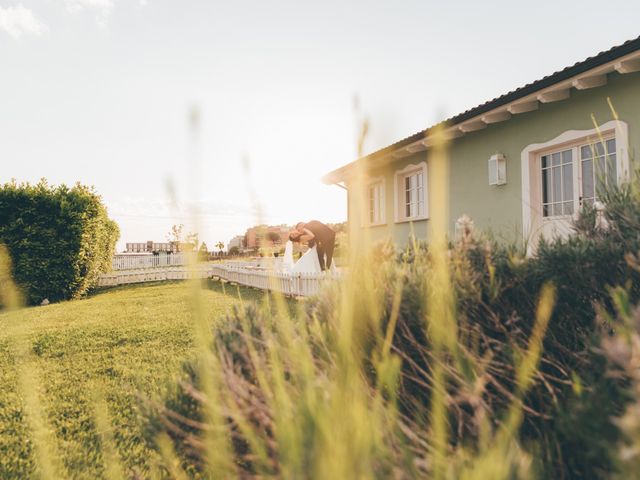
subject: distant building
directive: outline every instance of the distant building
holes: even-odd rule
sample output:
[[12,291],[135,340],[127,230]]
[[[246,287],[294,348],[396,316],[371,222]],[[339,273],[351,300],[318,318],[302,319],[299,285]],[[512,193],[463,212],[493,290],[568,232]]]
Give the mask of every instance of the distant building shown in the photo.
[[230,240],[227,247],[227,252],[229,252],[232,248],[236,247],[238,250],[242,251],[243,249],[244,238],[246,238],[242,235],[237,235]]
[[247,249],[255,249],[263,247],[271,247],[283,245],[286,243],[291,228],[285,225],[277,226],[270,226],[262,225],[250,228],[247,230],[245,236]]
[[126,253],[142,253],[165,252],[170,252],[175,253],[181,250],[176,242],[158,242],[148,241],[146,242],[138,242],[126,243]]

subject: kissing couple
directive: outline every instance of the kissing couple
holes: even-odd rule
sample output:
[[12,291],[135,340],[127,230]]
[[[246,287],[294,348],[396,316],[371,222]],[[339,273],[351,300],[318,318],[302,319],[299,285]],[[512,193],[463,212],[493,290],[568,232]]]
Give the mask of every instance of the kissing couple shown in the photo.
[[301,222],[297,223],[294,230],[289,233],[289,240],[293,242],[306,243],[310,249],[298,262],[299,264],[303,259],[311,265],[311,260],[315,264],[315,258],[304,258],[314,256],[314,249],[319,266],[309,267],[311,271],[318,268],[322,271],[330,269],[332,264],[333,254],[335,247],[335,239],[336,235],[334,230],[325,224],[316,220],[305,223]]

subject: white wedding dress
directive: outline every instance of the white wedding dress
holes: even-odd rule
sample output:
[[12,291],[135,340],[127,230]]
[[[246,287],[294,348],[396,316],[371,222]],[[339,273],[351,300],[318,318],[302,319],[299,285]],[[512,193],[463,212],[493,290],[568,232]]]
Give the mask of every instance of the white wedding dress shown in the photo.
[[293,257],[293,245],[291,241],[287,241],[285,247],[285,251],[282,266],[283,272],[294,273],[321,273],[321,269],[317,253],[315,246],[307,250],[297,262],[294,262]]

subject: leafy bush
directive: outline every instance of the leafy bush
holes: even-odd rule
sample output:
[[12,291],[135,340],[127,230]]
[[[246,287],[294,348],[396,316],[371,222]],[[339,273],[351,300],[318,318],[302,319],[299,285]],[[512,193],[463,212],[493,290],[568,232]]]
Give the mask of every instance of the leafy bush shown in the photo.
[[[379,244],[361,264],[352,264],[350,274],[340,287],[330,287],[319,296],[306,302],[304,310],[292,321],[252,308],[234,313],[215,334],[211,352],[217,360],[206,369],[187,367],[193,374],[158,415],[172,438],[183,464],[207,470],[210,453],[203,440],[212,427],[206,412],[210,394],[219,400],[236,467],[245,475],[318,476],[319,463],[348,466],[340,472],[350,477],[365,476],[408,478],[434,475],[439,461],[453,478],[516,478],[536,475],[545,478],[608,478],[618,469],[617,448],[623,435],[614,419],[624,412],[630,399],[628,380],[610,375],[607,359],[599,347],[612,331],[615,308],[611,292],[622,287],[631,305],[640,302],[640,269],[634,252],[640,252],[640,199],[631,186],[603,194],[607,209],[597,226],[595,210],[585,211],[572,238],[539,243],[535,256],[527,257],[518,247],[502,245],[472,234],[451,245],[445,260],[454,301],[452,332],[436,332],[445,320],[433,317],[432,301],[443,291],[436,275],[437,258],[426,245],[415,244],[399,253],[392,244]],[[362,462],[355,464],[326,448],[321,439],[340,444]],[[550,302],[539,295],[554,285],[553,310],[543,325],[541,313]],[[346,430],[359,442],[366,431],[369,441],[353,446],[339,435]],[[443,401],[446,421],[439,427],[433,404]],[[357,423],[361,407],[371,410],[365,422]],[[287,434],[302,442],[290,453]],[[444,429],[447,449],[438,442],[438,429]],[[444,348],[441,342],[448,334],[453,334],[454,342]],[[219,379],[212,384],[203,381],[203,375]],[[535,355],[537,339],[543,350]]]
[[[536,445],[539,466],[545,477],[558,478],[607,477],[614,466],[609,450],[618,437],[617,429],[610,419],[624,407],[626,396],[623,385],[606,376],[606,362],[595,348],[605,327],[597,312],[612,311],[610,288],[617,285],[628,285],[633,300],[640,300],[640,275],[625,262],[625,252],[637,249],[640,245],[618,243],[605,236],[594,235],[589,238],[579,236],[540,245],[536,257],[527,259],[514,248],[474,239],[465,245],[456,245],[451,251],[451,266],[457,303],[458,344],[469,356],[471,364],[487,361],[487,388],[479,398],[498,419],[515,395],[516,361],[534,328],[536,296],[546,282],[551,282],[556,288],[556,303],[548,327],[538,371],[533,385],[523,400],[524,421],[520,433],[522,444]],[[432,354],[428,332],[424,328],[425,307],[420,293],[428,289],[429,276],[424,275],[429,254],[410,252],[404,256],[410,260],[403,275],[403,298],[394,337],[394,347],[403,360],[403,392],[400,397],[406,412],[415,411],[415,403],[428,404],[431,393]],[[452,443],[465,443],[480,433],[473,430],[473,414],[463,397],[451,414]],[[392,305],[393,292],[389,289],[387,293],[387,309]],[[451,394],[455,399],[459,391],[455,388]]]
[[72,187],[64,185],[53,187],[43,180],[35,185],[25,183],[19,184],[14,181],[0,186],[0,243],[7,245],[13,266],[13,275],[16,282],[24,292],[29,303],[36,304],[46,298],[52,301],[76,298],[87,292],[96,282],[99,274],[108,270],[119,234],[117,224],[108,218],[106,208],[93,188],[77,184]]

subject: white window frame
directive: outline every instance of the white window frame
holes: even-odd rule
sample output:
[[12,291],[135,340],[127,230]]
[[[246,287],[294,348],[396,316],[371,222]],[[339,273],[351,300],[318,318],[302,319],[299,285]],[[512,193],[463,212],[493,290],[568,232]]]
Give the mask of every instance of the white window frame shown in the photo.
[[[547,170],[551,174],[558,166],[550,166],[542,168],[541,162],[543,157],[550,157],[554,154],[560,154],[561,158],[560,170],[561,178],[560,185],[562,193],[564,190],[564,174],[563,167],[570,164],[572,168],[571,180],[572,200],[564,202],[560,201],[548,202],[548,209],[553,210],[556,205],[562,205],[565,203],[571,203],[571,213],[558,215],[552,214],[544,216],[544,205],[543,185],[542,178],[538,179],[540,191],[538,197],[543,221],[549,221],[556,220],[560,218],[573,218],[579,210],[578,200],[580,191],[579,166],[580,161],[578,152],[582,141],[575,144],[564,145],[541,152],[537,153],[537,167],[539,171],[539,176],[543,177],[543,170]],[[563,152],[571,152],[571,162],[564,163]]]
[[[427,171],[427,163],[423,161],[417,164],[409,164],[402,169],[395,172],[394,177],[394,215],[395,223],[410,222],[425,220],[429,219],[429,185]],[[406,178],[419,172],[422,172],[423,181],[422,202],[424,207],[422,215],[418,215],[411,217],[407,217],[405,213],[406,202],[405,201],[405,178]]]
[[[525,241],[530,240],[537,226],[535,220],[556,219],[560,217],[542,217],[542,197],[540,159],[545,153],[565,149],[574,148],[574,156],[578,165],[578,171],[574,173],[574,201],[578,201],[580,194],[581,159],[578,151],[580,145],[599,142],[601,138],[605,140],[615,138],[616,142],[617,180],[618,185],[629,181],[628,126],[626,122],[619,120],[612,120],[592,129],[586,130],[569,130],[546,142],[528,145],[521,154],[522,202],[523,226],[522,232]],[[574,216],[579,208],[574,209]],[[571,218],[571,215],[563,217]]]
[[[373,226],[386,225],[386,178],[382,176],[380,177],[372,178],[367,182],[364,194],[365,196],[365,205],[363,226]],[[371,189],[376,186],[379,186],[379,196],[377,205],[379,209],[378,214],[378,220],[373,222],[371,221],[370,198]]]

